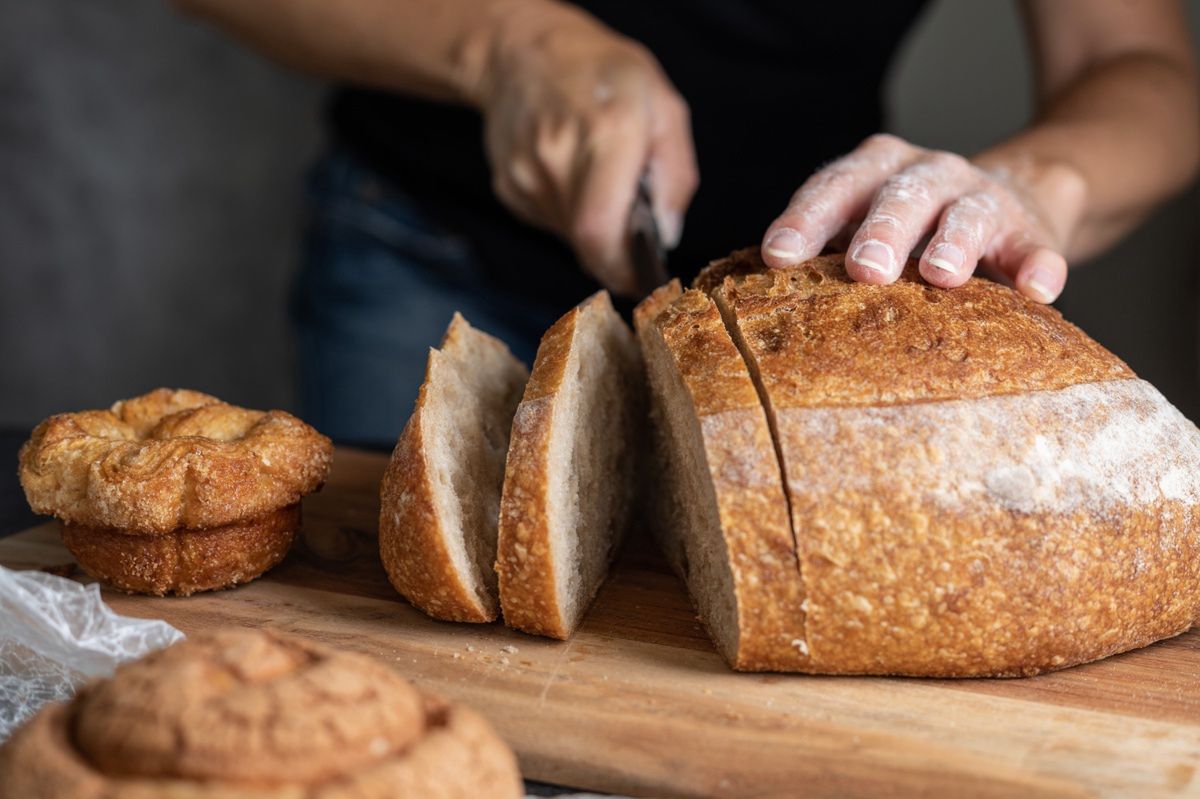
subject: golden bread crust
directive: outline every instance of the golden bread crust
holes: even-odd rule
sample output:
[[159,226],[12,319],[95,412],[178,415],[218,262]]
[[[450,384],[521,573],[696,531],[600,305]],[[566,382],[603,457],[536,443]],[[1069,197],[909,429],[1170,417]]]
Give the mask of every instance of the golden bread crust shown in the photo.
[[300,525],[300,507],[298,503],[252,519],[207,529],[183,529],[156,535],[133,535],[110,529],[62,523],[63,542],[86,572],[123,591],[161,596],[168,594],[187,596],[197,592],[227,588],[253,580],[283,560]]
[[0,748],[0,799],[252,799],[314,797],[320,799],[383,799],[398,796],[461,799],[478,796],[520,797],[521,786],[514,756],[483,720],[470,711],[418,692],[412,685],[373,659],[262,631],[230,630],[197,636],[119,669],[113,678],[88,685],[69,705],[49,705]]
[[551,439],[555,432],[553,421],[556,397],[565,381],[569,359],[582,309],[582,305],[573,308],[553,324],[542,337],[524,396],[514,417],[502,491],[496,565],[504,620],[507,625],[529,633],[565,640],[570,634],[558,603],[549,514],[549,464]]
[[911,263],[899,283],[884,287],[854,284],[844,276],[841,256],[822,257],[787,270],[765,270],[743,251],[732,264],[719,262],[699,281],[714,291],[760,389],[782,456],[806,597],[809,662],[801,671],[955,677],[1030,675],[1108,656],[1184,631],[1200,616],[1200,476],[1200,431],[1117,359],[1052,310],[1030,302],[1004,287],[978,279],[946,292],[921,285]]
[[897,283],[882,287],[854,282],[844,273],[844,256],[820,256],[794,268],[767,270],[753,247],[710,265],[696,280],[736,308],[739,329],[754,352],[772,400],[781,407],[873,405],[969,398],[1060,388],[1083,382],[1134,377],[1131,369],[1050,307],[1038,304],[997,283],[975,277],[952,291],[926,285],[911,261]]
[[676,282],[653,293],[634,314],[643,342],[656,331],[673,357],[674,369],[690,398],[700,429],[709,478],[714,488],[719,520],[736,595],[739,640],[735,652],[722,652],[738,670],[800,670],[807,664],[803,583],[800,578],[779,468],[767,422],[751,379],[713,301],[699,290],[680,292]]
[[[433,440],[438,434],[429,420],[435,374],[435,355],[432,351],[414,409],[397,442],[381,483],[379,537],[381,559],[392,585],[412,604],[433,617],[449,621],[483,623],[494,621],[499,614],[500,605],[494,589],[481,596],[470,586],[448,548],[449,531],[436,501],[435,466],[432,459]],[[524,366],[516,360],[501,341],[471,327],[461,315],[456,312],[441,342],[442,353],[464,353],[472,343],[501,351],[522,376],[528,376]],[[497,486],[476,486],[478,493],[501,489]]]
[[127,533],[166,534],[185,528],[212,528],[250,519],[293,504],[325,483],[331,464],[332,442],[289,413],[253,411],[233,406],[197,392],[160,389],[117,403],[109,410],[58,414],[40,423],[21,450],[19,476],[32,510],[76,525],[116,529]]
[[1028,675],[1098,659],[1180,633],[1200,617],[1200,545],[1197,485],[1187,474],[1200,456],[1197,431],[1142,380],[1121,380],[983,399],[865,408],[802,408],[781,410],[779,421],[802,568],[808,586],[809,636],[813,670],[831,673],[880,673],[934,676]]
[[424,441],[424,385],[417,406],[398,440],[381,484],[380,555],[391,584],[410,602],[435,618],[451,621],[483,623],[495,620],[498,612],[498,601],[485,605],[465,583],[446,546],[445,533],[434,500],[435,493]]

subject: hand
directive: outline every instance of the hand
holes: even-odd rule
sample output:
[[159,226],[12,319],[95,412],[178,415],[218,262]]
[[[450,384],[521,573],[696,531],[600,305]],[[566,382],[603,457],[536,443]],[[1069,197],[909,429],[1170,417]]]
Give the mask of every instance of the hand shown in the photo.
[[876,285],[896,281],[906,259],[926,236],[933,233],[920,255],[919,272],[932,285],[950,289],[966,282],[978,265],[1037,302],[1050,303],[1061,294],[1068,274],[1063,253],[1066,237],[1081,215],[1085,188],[1081,177],[1067,167],[1038,167],[1019,159],[981,159],[979,165],[952,153],[922,149],[890,135],[875,135],[849,154],[812,175],[796,193],[784,213],[769,226],[762,244],[763,261],[773,266],[788,266],[815,256],[833,239],[852,232],[845,268],[852,279]]
[[635,42],[617,35],[590,17],[573,9],[551,14],[541,7],[539,15],[513,19],[497,33],[480,87],[479,101],[485,117],[486,148],[492,170],[494,191],[508,208],[530,223],[558,232],[571,244],[584,268],[607,288],[617,293],[633,294],[637,285],[629,259],[627,223],[641,173],[648,170],[655,214],[665,245],[674,247],[681,233],[683,215],[698,184],[688,108],[651,54]]

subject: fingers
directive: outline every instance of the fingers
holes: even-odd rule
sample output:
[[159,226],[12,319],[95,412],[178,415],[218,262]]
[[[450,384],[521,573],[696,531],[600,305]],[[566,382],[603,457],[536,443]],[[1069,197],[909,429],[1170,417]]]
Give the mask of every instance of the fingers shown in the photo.
[[1064,288],[1068,269],[1052,233],[1037,214],[1038,205],[1007,182],[1001,182],[957,154],[925,151],[890,136],[874,136],[846,157],[815,174],[797,191],[787,209],[767,230],[762,243],[762,258],[769,266],[786,267],[818,255],[826,245],[836,242],[839,250],[850,232],[845,269],[851,278],[865,283],[884,284],[897,280],[909,256],[932,229],[933,233],[919,260],[919,272],[929,284],[949,289],[965,283],[981,263],[991,274],[1037,302],[1052,303]]
[[621,294],[636,293],[636,282],[627,254],[626,231],[630,211],[636,194],[637,184],[647,159],[649,145],[644,118],[636,114],[623,114],[611,117],[593,133],[589,144],[582,149],[583,156],[576,169],[578,187],[570,215],[567,235],[584,267],[609,290]]
[[1045,304],[1052,303],[1062,293],[1067,277],[1068,267],[1064,257],[1040,239],[1017,234],[1000,243],[992,258],[996,271],[1011,283],[1020,293],[1037,302]]
[[517,156],[502,168],[493,170],[493,189],[502,202],[519,217],[528,223],[546,229],[556,229],[561,221],[559,206],[553,199],[553,185],[536,160]]
[[486,143],[492,174],[493,189],[502,202],[521,219],[536,226],[548,229],[558,229],[566,219],[556,186],[560,179],[553,169],[559,144],[532,120],[522,119],[488,127]]
[[998,229],[999,203],[989,191],[977,191],[968,194],[953,202],[943,211],[937,231],[931,239],[919,261],[919,271],[926,281],[933,285],[944,288],[956,287],[966,282],[974,271],[977,264],[984,256]]
[[691,132],[690,113],[686,104],[681,98],[673,97],[664,102],[660,114],[656,115],[647,167],[651,187],[655,216],[663,243],[669,249],[673,249],[679,242],[682,232],[684,215],[699,184],[699,175]]
[[970,164],[960,156],[940,152],[927,155],[888,178],[881,186],[870,209],[851,242],[846,260],[846,271],[854,280],[875,284],[891,283],[898,278],[906,260],[921,239],[932,227],[948,200],[961,194],[975,178]]
[[768,228],[764,236],[761,249],[763,260],[770,266],[782,267],[791,265],[818,255],[825,244],[852,220],[861,216],[870,205],[872,198],[886,179],[918,154],[919,150],[893,136],[881,134],[869,138],[853,152],[834,162],[809,178],[793,196],[787,208]]

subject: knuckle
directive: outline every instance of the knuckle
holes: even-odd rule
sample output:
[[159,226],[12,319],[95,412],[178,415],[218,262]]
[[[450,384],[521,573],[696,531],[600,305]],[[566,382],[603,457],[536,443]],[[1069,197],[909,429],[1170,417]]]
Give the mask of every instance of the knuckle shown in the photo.
[[961,197],[953,204],[952,208],[978,216],[989,216],[998,213],[999,205],[994,196],[987,192],[972,192]]
[[910,146],[907,142],[894,134],[884,133],[876,133],[867,137],[861,144],[859,149],[883,150],[882,151],[905,149]]
[[928,204],[932,200],[927,177],[913,170],[906,170],[895,174],[886,179],[879,192],[879,203],[906,208],[911,206]]
[[593,148],[600,148],[608,146],[612,143],[629,141],[643,133],[640,117],[632,109],[624,108],[612,108],[604,111],[596,116],[590,124],[588,139]]
[[937,151],[930,154],[925,160],[931,169],[938,172],[951,175],[960,175],[970,171],[971,166],[969,161],[961,155],[945,151]]
[[667,96],[665,104],[665,109],[667,116],[677,124],[684,126],[690,126],[691,114],[690,106],[682,96],[674,92],[670,92]]
[[890,231],[900,233],[906,231],[909,225],[906,219],[884,210],[875,210],[864,221],[862,227],[876,234],[885,235]]
[[537,171],[526,158],[518,157],[511,160],[507,167],[507,178],[514,186],[526,191],[532,191],[538,184]]
[[794,197],[796,201],[803,202],[821,193],[828,192],[836,194],[844,193],[851,190],[856,182],[856,170],[852,162],[839,159],[811,177],[799,190]]
[[961,198],[947,208],[940,226],[939,237],[973,249],[981,249],[985,243],[984,239],[992,228],[992,216],[983,211],[978,200],[971,196]]

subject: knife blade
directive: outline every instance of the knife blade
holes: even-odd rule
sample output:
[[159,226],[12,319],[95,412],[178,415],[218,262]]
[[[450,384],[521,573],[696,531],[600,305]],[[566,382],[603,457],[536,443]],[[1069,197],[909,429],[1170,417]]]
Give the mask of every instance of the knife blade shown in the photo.
[[648,176],[643,174],[638,183],[637,193],[632,207],[629,220],[630,256],[640,297],[644,297],[668,281],[669,277],[666,267],[666,252],[654,213]]

